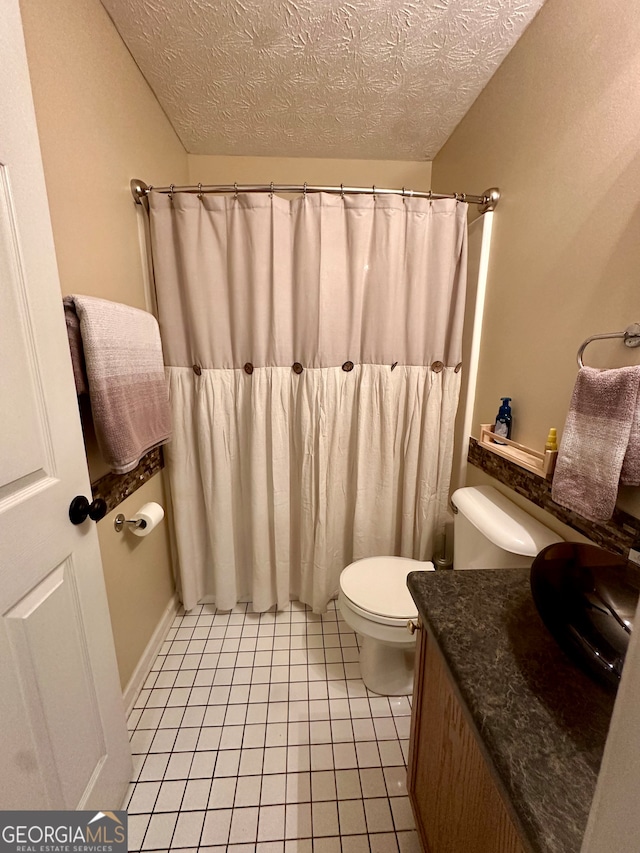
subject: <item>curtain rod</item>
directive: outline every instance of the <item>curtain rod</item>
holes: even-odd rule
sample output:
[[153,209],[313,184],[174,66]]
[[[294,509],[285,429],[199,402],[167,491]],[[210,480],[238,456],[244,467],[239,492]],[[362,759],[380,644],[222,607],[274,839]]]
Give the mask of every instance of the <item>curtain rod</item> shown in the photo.
[[500,200],[500,192],[498,188],[489,188],[481,196],[462,193],[453,193],[445,194],[412,190],[403,188],[393,189],[375,187],[320,186],[304,184],[300,185],[268,184],[242,185],[204,185],[153,187],[138,179],[131,179],[130,188],[136,204],[142,204],[151,190],[163,193],[183,192],[195,194],[233,194],[253,192],[260,193],[317,193],[321,192],[333,194],[388,195],[399,195],[405,198],[452,199],[478,205],[479,211],[483,213],[494,210]]

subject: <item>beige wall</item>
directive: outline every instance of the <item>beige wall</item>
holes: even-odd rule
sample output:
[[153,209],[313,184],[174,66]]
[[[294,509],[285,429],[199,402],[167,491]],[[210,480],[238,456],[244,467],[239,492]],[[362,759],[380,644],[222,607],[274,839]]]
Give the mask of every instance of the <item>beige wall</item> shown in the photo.
[[235,183],[271,183],[333,185],[372,186],[400,188],[428,191],[431,187],[431,162],[295,158],[188,155],[189,167],[189,182],[194,184]]
[[[636,5],[618,0],[547,0],[545,5],[433,162],[433,190],[457,187],[473,193],[495,185],[504,192],[495,218],[474,420],[476,435],[479,423],[493,421],[502,395],[513,396],[514,439],[541,449],[550,426],[563,427],[576,374],[576,352],[582,340],[593,334],[620,330],[640,319],[640,18]],[[634,363],[621,342],[593,344],[586,352],[586,364],[603,367]],[[640,500],[628,490],[622,503],[638,515]]]
[[[108,17],[99,0],[22,0],[21,8],[58,263],[63,292],[90,294],[145,308],[145,291],[136,210],[128,188],[130,178],[152,176],[155,182],[187,181],[187,155]],[[174,591],[165,524],[142,540],[114,532],[112,513],[97,525],[122,686],[126,686]],[[164,503],[162,475],[157,475],[122,505],[122,512],[133,512],[149,499]],[[92,480],[105,471],[88,441]]]
[[139,538],[128,532],[116,533],[114,529],[115,516],[121,512],[129,519],[147,502],[155,501],[166,508],[167,504],[162,475],[156,475],[105,517],[97,526],[106,587],[113,628],[116,654],[123,690],[128,682],[173,595],[174,587],[169,560],[170,546],[166,519],[144,538]]

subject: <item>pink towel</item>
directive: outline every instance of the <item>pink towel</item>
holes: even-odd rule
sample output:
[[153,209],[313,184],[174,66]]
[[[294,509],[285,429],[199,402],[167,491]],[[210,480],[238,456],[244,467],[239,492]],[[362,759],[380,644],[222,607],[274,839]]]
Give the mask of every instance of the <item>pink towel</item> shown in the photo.
[[630,485],[640,485],[640,415],[638,408],[640,401],[640,366],[600,371],[586,366],[578,372],[560,448],[552,486],[552,497],[555,502],[592,521],[605,521],[611,518],[615,507],[619,483]]
[[65,312],[75,312],[79,320],[93,420],[99,448],[111,470],[120,474],[131,471],[148,451],[170,439],[171,426],[167,387],[158,324],[153,315],[132,307],[92,297],[75,295],[64,298]]
[[71,357],[77,395],[88,394],[88,383],[86,375],[86,370],[79,319],[72,304],[64,304],[64,312]]

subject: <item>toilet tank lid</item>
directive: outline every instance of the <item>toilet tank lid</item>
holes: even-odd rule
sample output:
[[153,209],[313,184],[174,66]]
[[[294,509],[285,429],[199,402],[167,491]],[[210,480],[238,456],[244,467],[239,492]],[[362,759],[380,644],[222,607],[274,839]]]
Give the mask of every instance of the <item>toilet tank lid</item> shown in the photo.
[[513,554],[534,557],[545,547],[551,544],[563,541],[561,537],[531,516],[491,486],[463,487],[454,492],[451,499],[454,506],[464,516],[491,542],[498,547]]

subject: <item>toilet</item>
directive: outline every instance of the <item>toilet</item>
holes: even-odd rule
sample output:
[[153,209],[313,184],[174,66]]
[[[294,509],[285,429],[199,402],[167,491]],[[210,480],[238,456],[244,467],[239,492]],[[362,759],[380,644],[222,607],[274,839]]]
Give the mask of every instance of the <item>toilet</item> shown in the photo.
[[[412,693],[415,635],[409,632],[408,623],[417,621],[418,611],[406,585],[408,574],[413,571],[434,571],[434,564],[401,557],[377,556],[362,559],[352,563],[341,572],[338,606],[344,620],[360,637],[360,668],[363,681],[370,691],[383,695],[404,695]],[[532,517],[491,486],[464,487],[454,492],[451,501],[454,512],[454,569],[490,569],[530,567],[535,556],[546,546],[563,540],[559,536]]]

